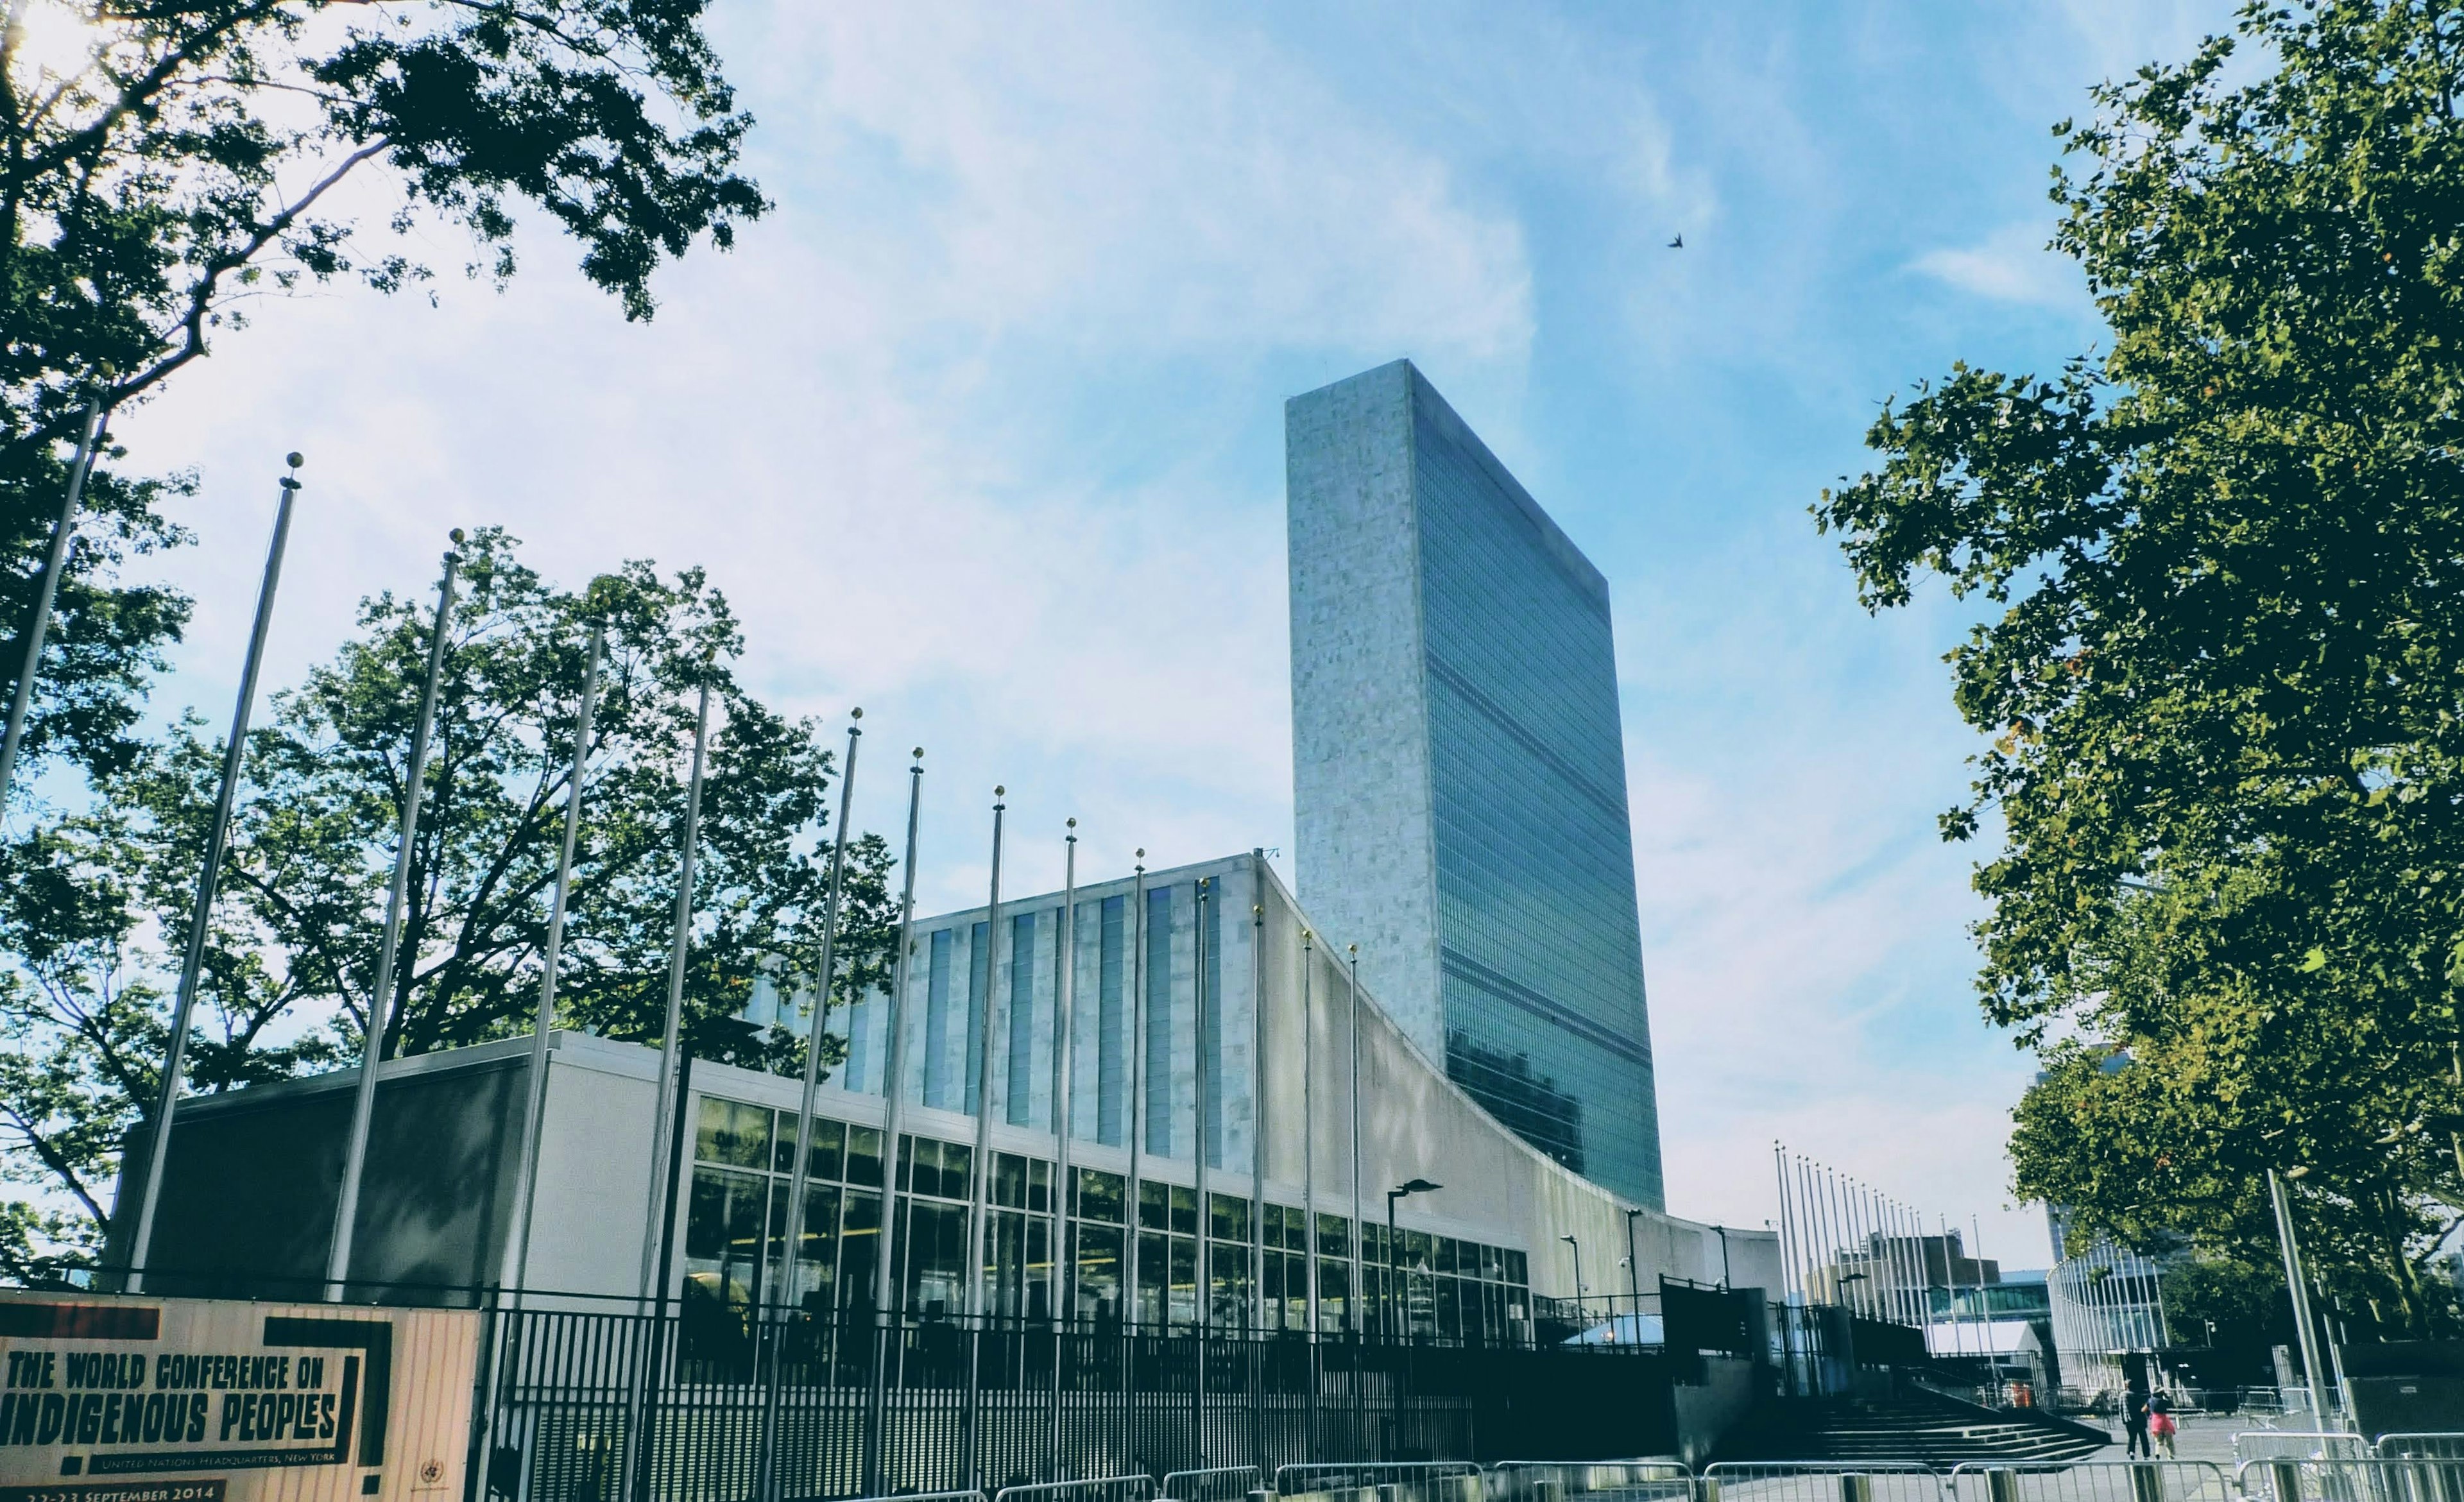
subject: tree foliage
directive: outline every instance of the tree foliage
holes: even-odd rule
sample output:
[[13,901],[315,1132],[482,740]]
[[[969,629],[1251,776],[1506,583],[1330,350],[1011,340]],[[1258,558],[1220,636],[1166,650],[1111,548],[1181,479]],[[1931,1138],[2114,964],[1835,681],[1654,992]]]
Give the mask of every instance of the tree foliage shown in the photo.
[[[559,1025],[656,1045],[664,1027],[673,915],[698,693],[711,685],[713,724],[698,832],[683,1041],[696,1056],[800,1074],[804,1044],[784,1028],[758,1029],[738,1018],[761,976],[793,995],[819,967],[836,760],[814,723],[784,718],[747,694],[727,667],[742,644],[724,599],[695,570],[664,579],[648,563],[629,563],[581,595],[556,589],[519,563],[514,540],[486,528],[469,541],[446,654],[394,990],[384,1002],[389,1057],[526,1032],[535,1019],[590,628],[602,624],[606,639],[558,991]],[[357,636],[274,704],[251,749],[200,986],[206,1023],[190,1040],[191,1086],[207,1091],[355,1060],[363,1043],[435,607],[385,595],[363,602]],[[165,1038],[166,959],[182,951],[223,751],[189,720],[104,784],[98,809],[28,846],[50,859],[12,888],[7,939],[31,958],[19,985],[0,994],[0,1028],[17,1048],[0,1067],[13,1179],[53,1191],[53,1219],[37,1226],[54,1261],[92,1251],[121,1136],[151,1115]],[[871,834],[851,840],[834,968],[841,1001],[886,982],[893,933],[888,847]],[[32,1242],[18,1249],[21,1276],[42,1273]],[[825,1065],[838,1063],[843,1045],[825,1031]],[[150,922],[162,952],[136,943]]]
[[2071,166],[2056,172],[2057,247],[2080,264],[2111,342],[2045,378],[1958,366],[1882,412],[1867,436],[1882,466],[1824,495],[1816,519],[1840,537],[1869,608],[1902,605],[1925,575],[1989,608],[1951,662],[1959,712],[1989,737],[1969,801],[1945,817],[1946,833],[1965,839],[1998,817],[2004,849],[1978,869],[1986,1011],[2048,1054],[2048,1076],[2020,1110],[2014,1146],[2020,1190],[2072,1206],[2081,1227],[2141,1242],[2167,1231],[2230,1249],[2271,1239],[2263,1170],[2299,1170],[2304,1226],[2321,1239],[2320,1262],[2398,1328],[2433,1325],[2452,1297],[2422,1275],[2464,1199],[2464,1072],[2457,1070],[2457,982],[2464,977],[2464,128],[2456,114],[2464,13],[2420,0],[2248,6],[2235,34],[2096,92],[2093,119],[2058,128]]
[[[767,205],[735,165],[747,127],[702,33],[703,0],[0,0],[0,620],[24,621],[68,475],[63,451],[90,396],[120,407],[141,401],[241,322],[250,298],[349,276],[388,292],[433,276],[398,235],[367,248],[345,199],[379,212],[397,232],[439,220],[468,232],[474,275],[500,280],[513,272],[517,221],[526,209],[581,244],[583,273],[620,299],[627,318],[649,317],[651,272],[702,237],[722,248]],[[124,762],[144,679],[185,616],[175,594],[116,584],[113,565],[125,554],[177,540],[155,507],[187,481],[128,478],[98,473],[26,747],[30,758],[64,750],[85,764]]]

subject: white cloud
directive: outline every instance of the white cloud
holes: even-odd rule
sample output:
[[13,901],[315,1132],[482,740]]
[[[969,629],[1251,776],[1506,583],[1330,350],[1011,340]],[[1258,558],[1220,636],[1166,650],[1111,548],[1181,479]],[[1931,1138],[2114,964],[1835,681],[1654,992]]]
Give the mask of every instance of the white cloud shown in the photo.
[[1983,242],[1968,247],[1936,249],[1924,254],[1911,262],[1910,269],[1971,295],[1998,301],[2048,306],[2069,305],[2084,298],[2084,288],[2075,262],[2047,247],[2049,232],[2039,224],[2013,224],[1996,231]]

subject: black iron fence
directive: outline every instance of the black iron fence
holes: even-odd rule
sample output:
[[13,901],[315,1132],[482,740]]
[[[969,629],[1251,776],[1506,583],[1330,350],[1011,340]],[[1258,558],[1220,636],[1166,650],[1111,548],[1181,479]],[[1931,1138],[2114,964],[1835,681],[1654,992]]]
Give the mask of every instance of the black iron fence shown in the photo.
[[473,1441],[475,1491],[509,1502],[737,1502],[756,1494],[804,1499],[993,1489],[1085,1477],[1344,1461],[1476,1460],[1535,1455],[1583,1459],[1658,1453],[1676,1443],[1669,1369],[1661,1352],[1625,1345],[1546,1347],[1467,1346],[988,1320],[884,1323],[862,1312],[837,1317],[796,1311],[636,1314],[534,1308],[485,1312]]

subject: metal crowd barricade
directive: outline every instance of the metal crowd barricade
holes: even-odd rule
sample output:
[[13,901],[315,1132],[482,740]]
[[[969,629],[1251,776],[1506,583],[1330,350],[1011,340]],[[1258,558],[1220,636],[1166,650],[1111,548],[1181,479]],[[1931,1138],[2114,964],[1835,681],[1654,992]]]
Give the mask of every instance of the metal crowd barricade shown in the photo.
[[1472,1462],[1347,1462],[1339,1463],[1294,1463],[1276,1468],[1274,1491],[1282,1495],[1329,1491],[1396,1486],[1426,1502],[1443,1495],[1443,1482],[1466,1477],[1479,1487],[1482,1468]]
[[2255,1461],[2341,1459],[2363,1460],[2373,1458],[2375,1452],[2365,1436],[2346,1431],[2316,1431],[2262,1429],[2238,1431],[2232,1436],[2235,1462],[2240,1463]]
[[1591,1462],[1494,1462],[1486,1468],[1488,1502],[1563,1502],[1578,1495],[1617,1499],[1620,1502],[1654,1502],[1690,1498],[1696,1478],[1691,1469],[1670,1458]]
[[2243,1461],[2236,1469],[2235,1485],[2250,1502],[2464,1502],[2464,1460],[2446,1459],[2310,1458],[2284,1458]]
[[990,1502],[1153,1502],[1157,1495],[1155,1479],[1152,1475],[1138,1474],[1006,1487],[996,1491]]
[[1765,1461],[1714,1463],[1702,1471],[1701,1502],[1947,1502],[1949,1493],[1943,1474],[1916,1463]]
[[982,1491],[953,1491],[912,1493],[901,1493],[889,1496],[854,1499],[854,1502],[989,1502]]
[[1953,1467],[1947,1484],[1952,1502],[2239,1502],[2232,1480],[2218,1464],[2195,1460],[2057,1462],[1963,1462]]
[[2378,1455],[2385,1459],[2419,1459],[2464,1460],[2464,1432],[2437,1431],[2433,1432],[2393,1432],[2380,1435],[2374,1445]]
[[1173,1502],[1245,1502],[1250,1491],[1265,1489],[1264,1472],[1257,1466],[1238,1466],[1169,1472],[1163,1478],[1158,1495]]

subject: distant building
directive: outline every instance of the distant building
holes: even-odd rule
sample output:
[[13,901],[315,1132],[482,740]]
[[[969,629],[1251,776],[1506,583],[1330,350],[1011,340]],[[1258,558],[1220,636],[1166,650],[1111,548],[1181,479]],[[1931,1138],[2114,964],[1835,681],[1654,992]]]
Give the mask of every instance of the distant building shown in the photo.
[[1553,1160],[1646,1206],[1661,1206],[1663,1190],[1609,595],[1603,577],[1408,361],[1397,362],[1292,399],[1286,409],[1298,886],[1332,930],[1357,939],[1362,971],[1406,1033],[1492,1115]]

